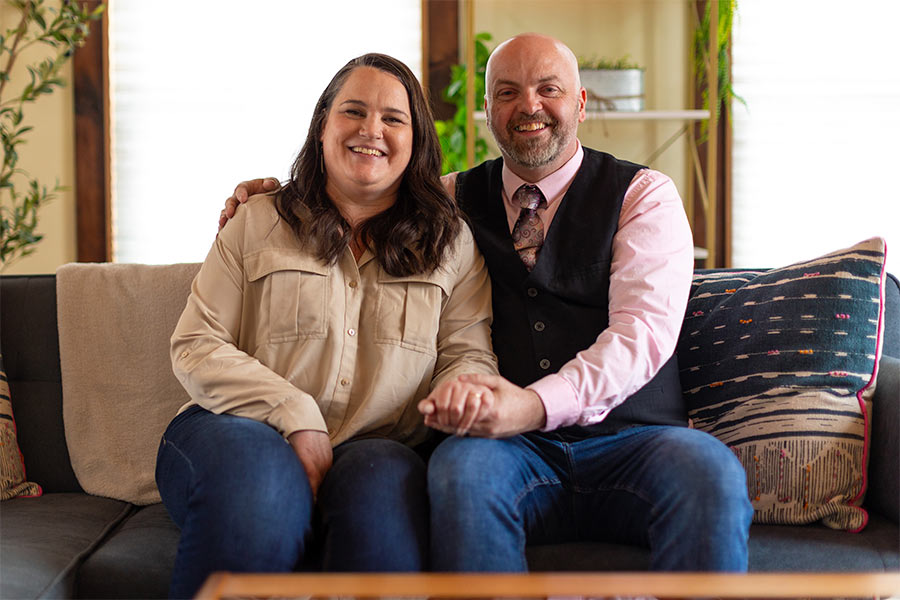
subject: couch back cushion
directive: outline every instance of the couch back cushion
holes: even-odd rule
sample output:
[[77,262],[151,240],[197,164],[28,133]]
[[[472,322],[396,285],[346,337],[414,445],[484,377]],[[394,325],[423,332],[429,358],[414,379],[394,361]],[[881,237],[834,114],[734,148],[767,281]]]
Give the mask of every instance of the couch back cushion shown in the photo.
[[71,467],[65,439],[62,414],[62,393],[57,330],[55,277],[51,275],[3,275],[0,280],[0,347],[3,353],[13,410],[16,418],[17,440],[24,459],[26,473],[29,479],[39,484],[46,493],[82,491]]
[[173,374],[169,356],[169,339],[184,308],[198,264],[152,265],[115,264],[68,264],[57,270],[58,318],[65,432],[74,472],[85,492],[143,505],[160,501],[154,475],[158,444],[167,424],[189,397]]
[[832,527],[855,530],[866,526],[867,514],[860,506],[866,486],[871,404],[882,338],[883,240],[875,239],[805,262],[767,271],[732,271],[696,275],[678,348],[682,384],[693,423],[729,445],[744,465],[756,522],[775,524],[799,524],[820,521]]

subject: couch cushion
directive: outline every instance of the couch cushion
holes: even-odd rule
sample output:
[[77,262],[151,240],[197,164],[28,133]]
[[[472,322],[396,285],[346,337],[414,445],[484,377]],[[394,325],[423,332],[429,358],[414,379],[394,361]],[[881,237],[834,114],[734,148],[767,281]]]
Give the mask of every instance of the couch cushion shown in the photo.
[[57,269],[58,324],[63,392],[64,425],[73,468],[85,492],[144,505],[160,502],[154,476],[157,448],[166,426],[189,397],[173,374],[169,354],[169,340],[186,303],[192,279],[199,269],[197,264],[160,265],[102,264],[68,264]]
[[881,516],[872,514],[864,532],[852,533],[832,529],[816,524],[804,526],[752,525],[751,530],[749,549],[751,571],[797,571],[836,572],[863,571],[867,572],[896,571],[900,568],[900,539],[897,526]]
[[167,598],[179,537],[179,531],[161,503],[140,508],[121,525],[87,560],[79,571],[78,596],[84,598]]
[[62,411],[62,391],[57,330],[55,277],[51,275],[0,275],[0,296],[2,303],[0,314],[0,341],[17,423],[17,436],[28,476],[42,487],[45,493],[82,491],[72,470],[64,434]]
[[871,485],[864,505],[887,517],[895,523],[900,523],[900,359],[885,355],[881,358],[878,377],[878,386],[873,403],[871,458],[869,465],[869,478]]
[[76,493],[54,493],[35,498],[18,498],[4,502],[0,514],[2,537],[0,541],[0,598],[70,598],[75,596],[77,568],[101,542],[103,538],[130,514],[134,507],[123,502]]
[[11,400],[7,377],[3,367],[2,354],[0,354],[0,500],[6,500],[19,496],[39,496],[42,492],[40,486],[26,480],[25,469],[22,455],[17,442],[16,425],[13,413]]
[[858,530],[866,525],[866,512],[858,506],[865,490],[870,411],[880,349],[884,242],[877,238],[815,259],[768,271],[735,271],[695,275],[678,349],[682,383],[694,425],[727,443],[745,466],[755,522],[774,524],[803,524],[819,520],[832,527]]
[[[749,548],[749,572],[838,572],[861,571],[869,572],[896,571],[900,568],[900,539],[897,526],[880,516],[873,514],[864,532],[854,533],[828,528],[817,524],[796,526],[753,524],[750,529]],[[645,548],[606,542],[581,542],[527,546],[528,568],[533,571],[647,571],[650,566],[650,552]]]

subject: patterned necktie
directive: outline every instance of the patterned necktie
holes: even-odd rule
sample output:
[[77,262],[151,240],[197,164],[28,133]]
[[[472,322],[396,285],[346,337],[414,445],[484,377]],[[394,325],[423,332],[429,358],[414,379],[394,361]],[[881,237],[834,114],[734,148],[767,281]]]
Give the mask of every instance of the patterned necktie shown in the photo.
[[513,195],[513,202],[518,204],[522,208],[514,227],[512,234],[514,245],[527,269],[531,271],[535,265],[538,253],[544,240],[543,224],[536,211],[546,207],[546,200],[538,187],[526,184],[519,187]]

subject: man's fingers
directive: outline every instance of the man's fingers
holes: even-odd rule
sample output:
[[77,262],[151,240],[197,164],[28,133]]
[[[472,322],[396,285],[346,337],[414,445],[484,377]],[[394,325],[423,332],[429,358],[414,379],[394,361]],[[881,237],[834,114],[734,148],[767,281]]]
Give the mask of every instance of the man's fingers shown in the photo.
[[266,191],[272,191],[276,189],[280,186],[280,182],[275,178],[268,177],[263,180],[263,186]]
[[459,436],[463,436],[467,435],[479,411],[482,401],[482,393],[475,393],[470,395],[466,403],[464,412],[461,415],[457,422],[457,426],[455,434]]
[[225,203],[225,207],[224,211],[225,217],[229,219],[233,217],[237,208],[239,201],[233,196],[227,199]]

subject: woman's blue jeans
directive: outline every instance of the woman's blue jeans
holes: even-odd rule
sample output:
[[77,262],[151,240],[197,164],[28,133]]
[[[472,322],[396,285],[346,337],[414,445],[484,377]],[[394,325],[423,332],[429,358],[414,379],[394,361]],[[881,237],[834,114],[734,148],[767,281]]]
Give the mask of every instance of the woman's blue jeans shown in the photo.
[[526,572],[525,542],[534,544],[592,540],[612,541],[649,547],[653,570],[710,571],[746,571],[748,532],[752,515],[743,468],[729,449],[715,438],[697,430],[678,427],[643,426],[627,429],[614,435],[594,437],[571,443],[549,434],[527,434],[505,439],[449,437],[432,454],[428,467],[428,487],[431,501],[432,569],[439,571],[475,571]]
[[192,598],[208,575],[215,571],[254,572],[288,572],[309,564],[333,571],[419,571],[427,568],[428,536],[428,510],[424,462],[413,450],[397,442],[383,439],[365,439],[346,442],[335,448],[333,464],[314,499],[304,469],[290,445],[275,429],[254,420],[227,414],[219,415],[193,406],[172,421],[163,436],[157,457],[156,480],[166,508],[181,532],[169,595],[176,598]]

